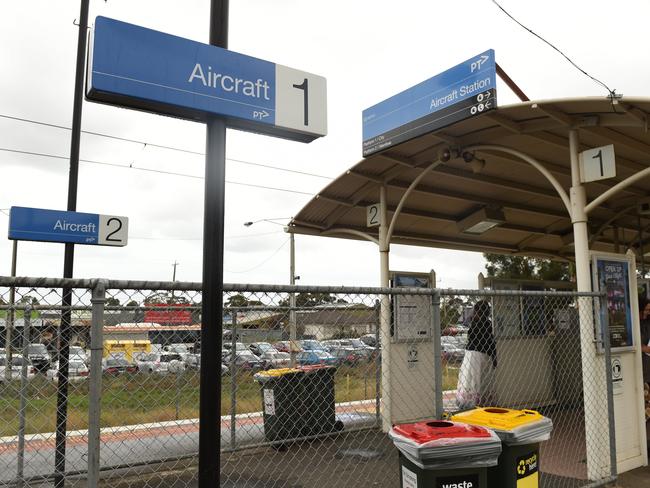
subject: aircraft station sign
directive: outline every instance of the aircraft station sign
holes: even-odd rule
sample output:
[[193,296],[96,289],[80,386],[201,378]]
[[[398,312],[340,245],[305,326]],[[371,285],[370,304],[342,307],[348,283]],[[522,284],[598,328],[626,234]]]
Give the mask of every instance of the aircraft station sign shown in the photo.
[[424,134],[496,108],[496,64],[493,50],[489,50],[454,67],[393,96],[363,111],[362,115],[363,153],[364,157],[412,139]]
[[199,121],[206,121],[210,114],[225,117],[229,127],[305,142],[309,142],[327,133],[326,101],[326,81],[323,77],[224,49],[108,18],[97,16],[90,48],[86,92],[86,97],[90,100]]
[[8,239],[19,240],[66,243],[111,246],[126,246],[128,238],[128,218],[122,216],[104,215],[67,211],[62,211],[13,206],[10,210]]

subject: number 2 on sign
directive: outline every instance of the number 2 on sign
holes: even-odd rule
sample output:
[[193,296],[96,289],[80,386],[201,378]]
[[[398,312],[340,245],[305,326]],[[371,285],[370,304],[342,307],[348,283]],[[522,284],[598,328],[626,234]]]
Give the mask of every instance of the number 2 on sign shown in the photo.
[[303,82],[300,84],[294,84],[292,85],[294,88],[303,90],[304,117],[304,125],[307,126],[309,125],[308,108],[308,79],[304,78]]

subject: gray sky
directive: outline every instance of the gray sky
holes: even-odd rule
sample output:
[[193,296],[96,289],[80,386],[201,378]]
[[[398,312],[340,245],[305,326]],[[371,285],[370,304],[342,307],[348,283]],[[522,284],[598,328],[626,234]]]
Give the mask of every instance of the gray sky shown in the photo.
[[[489,0],[467,0],[460,2],[357,0],[231,0],[230,9],[229,49],[327,77],[328,87],[328,136],[306,145],[237,131],[228,131],[226,205],[225,282],[287,283],[289,241],[281,226],[262,221],[247,229],[244,221],[291,217],[311,199],[329,180],[245,164],[240,161],[280,167],[334,178],[361,159],[361,110],[492,47],[498,62],[532,99],[607,95],[604,89],[571,66],[562,56],[510,20]],[[170,280],[173,261],[178,260],[177,279],[192,281],[201,280],[203,197],[203,180],[128,169],[129,165],[202,177],[205,168],[202,156],[84,134],[80,158],[126,166],[122,168],[81,162],[77,210],[130,217],[130,239],[127,248],[76,246],[75,277]],[[0,114],[70,127],[73,87],[79,2],[68,0],[3,0],[0,4]],[[501,5],[520,21],[555,44],[585,70],[625,95],[644,96],[648,91],[650,64],[645,59],[647,1],[555,1],[537,2],[502,0]],[[301,284],[376,285],[379,281],[377,248],[374,244],[337,239],[296,236],[297,268]],[[0,151],[0,210],[16,205],[65,210],[67,198],[68,161]],[[205,127],[200,124],[98,104],[84,103],[82,129],[200,152],[204,151]],[[90,22],[99,14],[207,43],[209,0],[91,0]],[[442,287],[473,287],[484,263],[480,254],[395,246],[391,250],[391,269],[422,271],[436,269]],[[0,118],[0,147],[66,156],[71,142],[69,131]],[[63,244],[20,242],[18,275],[61,276],[63,265]],[[10,274],[11,242],[0,238],[0,274]],[[518,101],[503,84],[497,85],[500,106]],[[281,188],[302,193],[269,190],[240,185],[235,182]],[[0,212],[0,228],[6,228],[8,218]]]

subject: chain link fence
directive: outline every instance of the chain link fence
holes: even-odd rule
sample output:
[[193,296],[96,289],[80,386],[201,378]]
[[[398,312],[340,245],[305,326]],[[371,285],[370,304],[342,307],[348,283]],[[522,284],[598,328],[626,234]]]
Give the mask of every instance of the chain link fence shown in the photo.
[[[541,448],[541,487],[582,487],[615,475],[610,381],[605,356],[581,355],[583,348],[592,346],[601,304],[596,294],[451,290],[225,285],[221,351],[208,351],[221,356],[221,402],[220,435],[222,487],[399,486],[397,453],[385,431],[393,424],[451,414],[477,405],[536,409],[554,421],[553,435]],[[0,278],[0,433],[0,486],[71,486],[77,482],[125,487],[196,486],[201,342],[201,285],[197,283],[167,283],[11,278]],[[70,314],[68,378],[61,369],[61,324],[66,311]],[[71,288],[71,306],[63,307],[62,285]],[[57,433],[57,409],[64,414],[66,431]],[[66,463],[55,468],[56,450]],[[63,403],[61,383],[68,383]],[[580,326],[591,332],[581,339]],[[598,345],[607,354],[608,344]]]

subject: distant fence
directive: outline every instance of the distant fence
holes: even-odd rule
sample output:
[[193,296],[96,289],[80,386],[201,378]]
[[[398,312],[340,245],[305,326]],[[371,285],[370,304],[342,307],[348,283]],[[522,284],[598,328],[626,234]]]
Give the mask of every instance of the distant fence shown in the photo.
[[[382,327],[380,302],[389,303],[395,311],[402,304],[414,302],[409,321],[437,320],[443,335],[438,354],[421,354],[418,366],[436,378],[435,389],[399,400],[438,403],[450,414],[468,405],[490,403],[505,407],[537,409],[554,420],[555,434],[542,450],[542,486],[579,487],[588,485],[585,464],[584,404],[590,405],[603,420],[602,442],[607,442],[613,425],[606,398],[585,398],[580,349],[579,318],[594,320],[601,303],[597,294],[253,285],[224,285],[223,351],[210,351],[222,356],[221,424],[222,480],[235,486],[320,486],[396,486],[400,483],[394,448],[381,428],[386,420],[381,386],[386,378],[384,348],[395,340],[395,316],[390,317],[387,329]],[[0,318],[5,325],[0,340],[13,346],[0,352],[5,367],[0,372],[0,486],[36,486],[80,478],[95,486],[100,478],[119,480],[121,486],[178,486],[195,482],[198,445],[201,287],[200,283],[0,278]],[[335,367],[330,378],[326,373],[290,390],[255,374],[266,369],[326,363]],[[70,350],[64,444],[57,442],[57,409],[62,406],[58,358],[64,349]],[[468,338],[463,316],[469,306],[477,309],[475,320],[483,332]],[[148,338],[151,344],[124,354],[124,349],[108,347],[107,340],[118,341],[125,343]],[[61,343],[61,314],[67,310],[71,316],[71,342]],[[413,362],[391,362],[393,381],[410,372]],[[468,349],[484,351],[490,360],[471,364],[464,360]],[[72,307],[62,307],[62,286],[72,289]],[[165,324],[142,322],[152,309]],[[291,411],[282,424],[274,423],[283,407]],[[270,343],[285,353],[264,354],[265,344]],[[302,340],[303,352],[291,347],[290,337]],[[609,475],[612,457],[598,460]],[[8,303],[10,287],[15,289],[16,303]],[[423,351],[431,341],[413,340]],[[593,370],[593,381],[609,375]],[[484,379],[477,385],[475,372]]]

